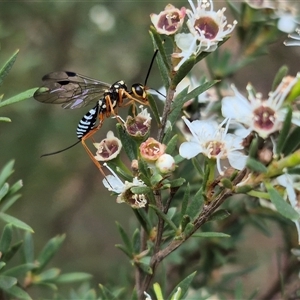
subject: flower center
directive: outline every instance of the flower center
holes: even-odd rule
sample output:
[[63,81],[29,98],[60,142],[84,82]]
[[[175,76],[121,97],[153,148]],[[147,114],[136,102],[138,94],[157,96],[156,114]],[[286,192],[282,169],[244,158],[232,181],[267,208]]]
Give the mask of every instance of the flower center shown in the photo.
[[268,107],[261,106],[254,111],[254,122],[256,127],[266,130],[270,130],[274,125],[275,117],[275,111]]
[[102,144],[101,145],[98,150],[98,154],[102,156],[104,158],[108,158],[114,154],[114,153],[118,151],[119,147],[119,145],[117,141],[116,140],[112,140],[108,141],[109,140],[104,140]]
[[177,29],[177,27],[180,22],[180,17],[178,13],[176,12],[171,12],[173,13],[168,13],[163,17],[161,17],[158,23],[158,27],[164,29],[168,31],[172,31]]
[[209,141],[206,145],[206,147],[208,151],[208,157],[216,157],[222,152],[224,148],[224,144],[222,142],[218,141]]
[[218,24],[216,24],[212,18],[208,17],[202,17],[198,19],[197,19],[194,24],[195,29],[206,38],[211,40],[215,38],[218,33],[219,29]]

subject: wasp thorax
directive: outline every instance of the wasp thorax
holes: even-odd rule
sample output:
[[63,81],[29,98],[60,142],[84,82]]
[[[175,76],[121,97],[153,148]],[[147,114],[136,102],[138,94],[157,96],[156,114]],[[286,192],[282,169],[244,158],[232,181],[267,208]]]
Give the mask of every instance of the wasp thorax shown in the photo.
[[132,87],[132,92],[135,97],[141,98],[145,99],[146,97],[145,87],[141,84],[133,84]]

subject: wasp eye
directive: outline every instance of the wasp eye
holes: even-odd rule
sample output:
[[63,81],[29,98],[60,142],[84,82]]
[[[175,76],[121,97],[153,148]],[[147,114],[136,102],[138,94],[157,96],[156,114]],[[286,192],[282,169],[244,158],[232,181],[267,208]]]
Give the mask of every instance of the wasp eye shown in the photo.
[[132,87],[132,92],[135,96],[140,98],[144,98],[146,97],[145,92],[145,87],[141,84],[133,84]]

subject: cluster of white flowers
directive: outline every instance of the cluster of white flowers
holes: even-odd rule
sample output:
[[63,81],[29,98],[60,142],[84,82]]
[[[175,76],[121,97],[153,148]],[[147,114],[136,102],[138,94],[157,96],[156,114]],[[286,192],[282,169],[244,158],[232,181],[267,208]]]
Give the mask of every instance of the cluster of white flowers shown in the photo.
[[[158,33],[168,35],[175,35],[175,42],[178,49],[172,55],[171,57],[180,59],[180,62],[174,67],[174,71],[178,71],[182,64],[193,55],[197,55],[201,52],[211,52],[216,50],[219,42],[232,32],[237,22],[235,21],[231,24],[227,24],[227,18],[224,16],[225,8],[215,11],[214,12],[212,0],[197,0],[197,5],[195,6],[192,0],[188,0],[191,7],[191,9],[182,8],[180,10],[169,4],[160,14],[151,14],[151,20]],[[186,15],[188,18],[186,24],[189,31],[188,33],[180,32]]]

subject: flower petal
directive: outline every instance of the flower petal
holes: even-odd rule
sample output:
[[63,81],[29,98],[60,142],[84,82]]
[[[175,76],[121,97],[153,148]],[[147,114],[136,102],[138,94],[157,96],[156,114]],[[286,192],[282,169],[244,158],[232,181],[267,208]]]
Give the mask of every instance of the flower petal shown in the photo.
[[185,142],[181,144],[179,150],[179,154],[183,157],[188,159],[192,158],[196,156],[202,151],[202,147],[198,144],[200,143],[189,142]]

